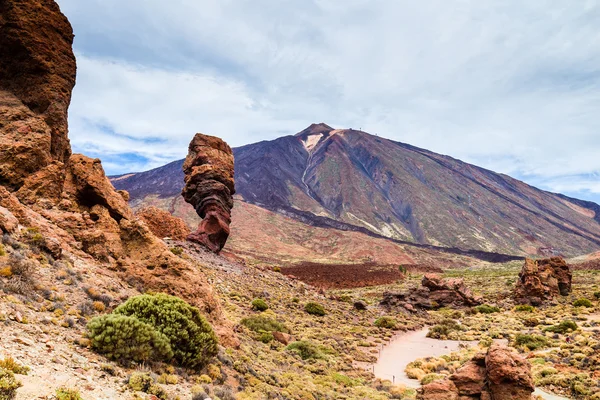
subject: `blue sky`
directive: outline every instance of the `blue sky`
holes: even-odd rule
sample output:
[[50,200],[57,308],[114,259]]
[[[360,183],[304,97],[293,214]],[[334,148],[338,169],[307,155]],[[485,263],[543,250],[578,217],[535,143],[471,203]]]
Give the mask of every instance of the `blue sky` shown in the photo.
[[430,0],[422,2],[403,0],[202,0],[170,0],[57,0],[74,27],[78,75],[70,112],[70,137],[75,151],[102,158],[106,171],[111,174],[149,169],[183,157],[191,137],[197,132],[217,135],[236,146],[295,133],[314,122],[325,122],[335,127],[353,127],[445,154],[521,179],[540,188],[600,202],[600,0],[565,1],[469,0]]

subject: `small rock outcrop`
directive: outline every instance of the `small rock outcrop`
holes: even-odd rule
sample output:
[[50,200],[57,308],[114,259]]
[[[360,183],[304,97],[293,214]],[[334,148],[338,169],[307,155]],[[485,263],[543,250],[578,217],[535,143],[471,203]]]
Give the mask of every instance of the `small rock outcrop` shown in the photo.
[[493,344],[486,353],[479,353],[453,374],[445,379],[433,382],[420,388],[417,396],[417,400],[471,399],[492,400],[531,400],[534,389],[533,379],[529,362],[516,352],[501,344]]
[[514,298],[516,302],[523,304],[540,305],[558,295],[566,296],[571,292],[572,278],[572,273],[570,268],[562,257],[558,257],[538,260],[526,259],[518,279],[514,292]]
[[219,253],[224,246],[230,233],[231,213],[233,206],[233,196],[235,192],[234,177],[234,161],[232,149],[221,139],[213,136],[196,134],[189,146],[189,151],[183,165],[185,177],[185,186],[182,192],[185,201],[192,205],[199,216],[203,219],[197,230],[188,236],[188,240],[201,244],[215,253]]
[[170,213],[157,207],[149,206],[136,211],[135,215],[144,221],[151,231],[159,238],[169,238],[177,240],[185,240],[191,231],[184,221],[180,218],[174,216]]
[[381,304],[388,307],[402,307],[412,313],[416,309],[435,309],[448,306],[457,307],[470,307],[482,304],[482,299],[473,295],[470,289],[465,285],[463,280],[457,278],[447,279],[443,279],[439,276],[434,274],[427,274],[423,277],[421,287],[405,292],[398,293],[384,292]]

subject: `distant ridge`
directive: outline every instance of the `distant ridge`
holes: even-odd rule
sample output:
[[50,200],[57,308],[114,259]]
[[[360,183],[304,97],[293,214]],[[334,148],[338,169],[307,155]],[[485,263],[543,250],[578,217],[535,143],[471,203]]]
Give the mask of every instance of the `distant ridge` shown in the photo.
[[[375,237],[386,237],[401,243],[413,243],[428,248],[442,247],[518,256],[562,254],[568,256],[590,253],[600,248],[600,208],[597,204],[543,191],[512,178],[434,152],[351,129],[335,129],[323,122],[310,126],[294,135],[235,148],[237,192],[244,201],[293,218],[310,225],[363,232]],[[167,198],[179,195],[183,182],[182,161],[176,161],[151,171],[112,178],[116,188],[129,190],[134,207],[150,195]]]

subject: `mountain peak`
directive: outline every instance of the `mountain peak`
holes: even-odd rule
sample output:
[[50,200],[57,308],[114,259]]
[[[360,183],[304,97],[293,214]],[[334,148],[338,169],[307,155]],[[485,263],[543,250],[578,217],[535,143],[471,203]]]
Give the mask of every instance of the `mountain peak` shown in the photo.
[[317,134],[323,134],[330,133],[328,132],[335,130],[332,127],[322,122],[320,123],[314,123],[312,124],[308,127],[297,134],[295,135],[298,137],[304,137]]

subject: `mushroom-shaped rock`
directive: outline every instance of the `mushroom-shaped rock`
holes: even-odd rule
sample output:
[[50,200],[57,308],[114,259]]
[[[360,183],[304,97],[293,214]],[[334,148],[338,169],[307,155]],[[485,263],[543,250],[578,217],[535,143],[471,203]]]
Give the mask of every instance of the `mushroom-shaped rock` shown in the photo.
[[198,215],[203,219],[197,230],[188,236],[188,240],[203,245],[215,253],[219,253],[224,246],[230,233],[231,211],[233,207],[233,196],[235,192],[234,177],[234,161],[232,149],[221,139],[213,136],[196,134],[190,144],[188,154],[183,165],[185,177],[185,184],[182,194],[186,202],[190,203],[195,209]]

